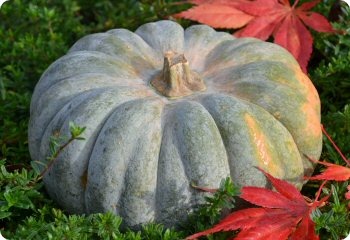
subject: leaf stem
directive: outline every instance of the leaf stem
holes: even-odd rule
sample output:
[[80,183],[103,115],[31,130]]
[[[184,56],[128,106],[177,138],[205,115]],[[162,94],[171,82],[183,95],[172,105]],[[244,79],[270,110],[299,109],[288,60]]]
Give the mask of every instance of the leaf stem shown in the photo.
[[59,155],[63,150],[65,148],[73,141],[76,139],[73,137],[72,137],[64,144],[60,146],[58,150],[55,152],[50,161],[46,167],[40,174],[37,178],[36,181],[37,181],[41,180],[46,173],[46,172],[50,170],[53,164],[57,159],[57,158]]
[[321,192],[324,186],[327,182],[327,180],[323,181],[323,182],[320,186],[318,190],[316,195],[315,202],[318,201],[321,194]]
[[47,159],[49,159],[49,163],[47,164],[45,168],[30,184],[31,185],[33,185],[40,181],[44,176],[52,167],[52,166],[54,163],[58,158],[62,151],[75,140],[83,140],[85,139],[79,136],[85,131],[86,127],[80,127],[76,125],[72,122],[70,122],[69,125],[70,132],[71,136],[64,144],[60,145],[60,146],[57,150],[55,149],[52,155]]
[[293,5],[292,8],[294,9],[296,7],[299,2],[299,0],[296,0]]
[[350,162],[341,151],[340,149],[333,140],[325,129],[323,125],[321,125],[322,131],[323,133],[328,139],[332,144],[333,146],[339,154],[344,161],[345,161],[348,166],[350,166]]

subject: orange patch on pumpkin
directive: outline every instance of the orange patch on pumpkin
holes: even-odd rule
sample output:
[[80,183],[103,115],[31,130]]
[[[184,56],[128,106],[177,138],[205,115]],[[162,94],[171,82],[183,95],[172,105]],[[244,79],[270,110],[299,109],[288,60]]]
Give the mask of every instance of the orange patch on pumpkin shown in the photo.
[[313,137],[319,138],[322,134],[322,132],[320,122],[320,100],[316,89],[309,78],[301,71],[298,68],[294,71],[296,72],[296,76],[299,81],[304,88],[305,90],[306,98],[307,102],[306,103],[302,105],[301,109],[305,116],[306,116],[305,123],[305,129],[307,132],[306,134]]
[[306,103],[301,107],[302,113],[303,111],[305,118],[306,116],[305,125],[305,136],[309,136],[315,139],[319,139],[321,137],[322,133],[320,119],[318,112],[315,111],[314,106],[313,107],[310,103]]
[[312,107],[313,105],[314,111],[320,112],[320,100],[318,94],[318,93],[311,80],[299,69],[295,69],[296,78],[299,80],[300,84],[304,87],[307,101]]
[[273,159],[273,155],[271,152],[270,146],[269,146],[267,137],[265,135],[256,121],[251,115],[245,113],[244,118],[246,123],[247,123],[250,135],[252,140],[254,144],[253,145],[255,149],[255,154],[260,167],[261,167],[271,173],[275,176],[283,176],[281,168],[277,165],[275,160]]

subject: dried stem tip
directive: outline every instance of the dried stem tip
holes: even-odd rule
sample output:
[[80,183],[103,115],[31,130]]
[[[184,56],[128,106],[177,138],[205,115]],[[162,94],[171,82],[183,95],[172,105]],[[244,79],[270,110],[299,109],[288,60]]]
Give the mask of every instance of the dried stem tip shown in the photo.
[[190,95],[198,91],[205,91],[206,87],[203,81],[198,74],[190,69],[188,62],[184,56],[184,54],[178,54],[174,52],[170,51],[165,53],[163,70],[150,82],[156,90],[161,94],[167,97],[174,98],[186,96]]

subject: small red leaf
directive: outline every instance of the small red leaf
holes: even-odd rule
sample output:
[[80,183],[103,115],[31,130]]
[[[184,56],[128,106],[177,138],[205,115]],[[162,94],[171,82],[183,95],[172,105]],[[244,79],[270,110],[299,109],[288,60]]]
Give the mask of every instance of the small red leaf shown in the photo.
[[332,26],[325,17],[317,13],[311,12],[312,13],[301,12],[297,14],[307,26],[319,32],[334,32],[334,30]]
[[346,181],[350,179],[350,168],[345,167],[338,165],[330,163],[322,162],[317,162],[320,164],[327,166],[326,170],[320,174],[312,177],[307,178],[307,179],[312,180],[327,180],[342,181]]
[[277,9],[282,6],[276,1],[274,0],[256,0],[254,1],[248,1],[240,2],[239,4],[235,5],[236,8],[250,15],[255,16],[262,16],[267,15],[271,12],[275,11],[279,11]]
[[218,224],[216,225],[212,228],[192,235],[186,238],[188,240],[196,239],[196,238],[217,232],[224,231],[229,231],[236,230],[245,226],[253,223],[262,216],[266,214],[266,210],[262,208],[250,208],[248,209],[240,210],[233,213],[229,215],[225,218]]
[[298,35],[300,39],[300,52],[298,56],[296,58],[300,65],[302,69],[306,74],[307,70],[307,65],[310,59],[312,51],[313,39],[311,34],[303,24],[299,18],[295,19]]
[[301,202],[305,201],[304,200],[303,196],[300,193],[298,189],[297,189],[291,184],[287,182],[276,178],[271,175],[263,170],[259,168],[258,169],[264,173],[264,174],[269,180],[277,191],[285,197],[290,200]]
[[298,10],[302,11],[306,11],[310,10],[318,4],[319,4],[321,0],[316,0],[314,1],[306,2],[302,4],[302,5],[298,7]]
[[279,12],[277,12],[266,16],[262,16],[255,19],[250,22],[246,27],[241,30],[236,32],[233,36],[240,37],[253,37],[258,38],[262,40],[267,40],[274,30],[276,26],[283,17],[283,16],[284,15]]
[[301,221],[294,233],[291,234],[290,239],[291,240],[299,240],[303,239],[308,240],[318,240],[319,238],[320,237],[316,235],[315,230],[315,225],[314,223],[308,215],[301,220]]
[[285,197],[279,193],[266,189],[258,187],[252,187],[248,186],[242,188],[240,197],[249,202],[256,205],[268,208],[286,208],[290,207],[290,200]]
[[300,54],[301,48],[301,40],[298,34],[298,30],[295,23],[296,20],[294,19],[293,15],[288,15],[283,21],[277,30],[274,35],[274,42],[287,49],[288,49],[291,54],[297,59]]
[[175,17],[184,18],[193,20],[218,28],[239,28],[245,25],[254,18],[253,17],[233,7],[226,4],[221,4],[207,3],[192,8],[188,10],[175,15]]
[[[248,208],[250,209],[246,209],[240,210],[231,214],[221,221],[221,222],[216,226],[222,230],[219,231],[226,231],[235,230],[241,228],[245,229],[250,228],[255,225],[258,224],[262,217],[266,215],[267,211],[265,209],[261,208]],[[282,214],[277,212],[275,216],[280,216],[277,214]]]
[[250,230],[242,231],[240,232],[235,239],[236,240],[245,240],[249,239],[260,240],[269,240],[284,239],[288,239],[288,237],[293,231],[293,222],[291,222],[289,218],[286,218],[286,216],[280,216],[283,218],[274,218],[274,219],[273,223],[270,223],[264,222],[261,224],[249,229]]

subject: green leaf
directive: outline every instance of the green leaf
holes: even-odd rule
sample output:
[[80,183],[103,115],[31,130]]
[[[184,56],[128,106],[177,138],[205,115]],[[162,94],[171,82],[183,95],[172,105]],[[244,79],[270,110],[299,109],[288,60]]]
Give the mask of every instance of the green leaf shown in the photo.
[[39,175],[45,168],[46,167],[46,163],[44,163],[40,161],[31,161],[30,164],[33,169],[35,172],[35,173]]
[[79,137],[80,140],[84,140],[85,139],[80,137],[79,136],[84,132],[86,128],[87,127],[81,127],[77,125],[73,122],[69,122],[69,127],[72,138],[77,139],[79,138],[77,137]]

